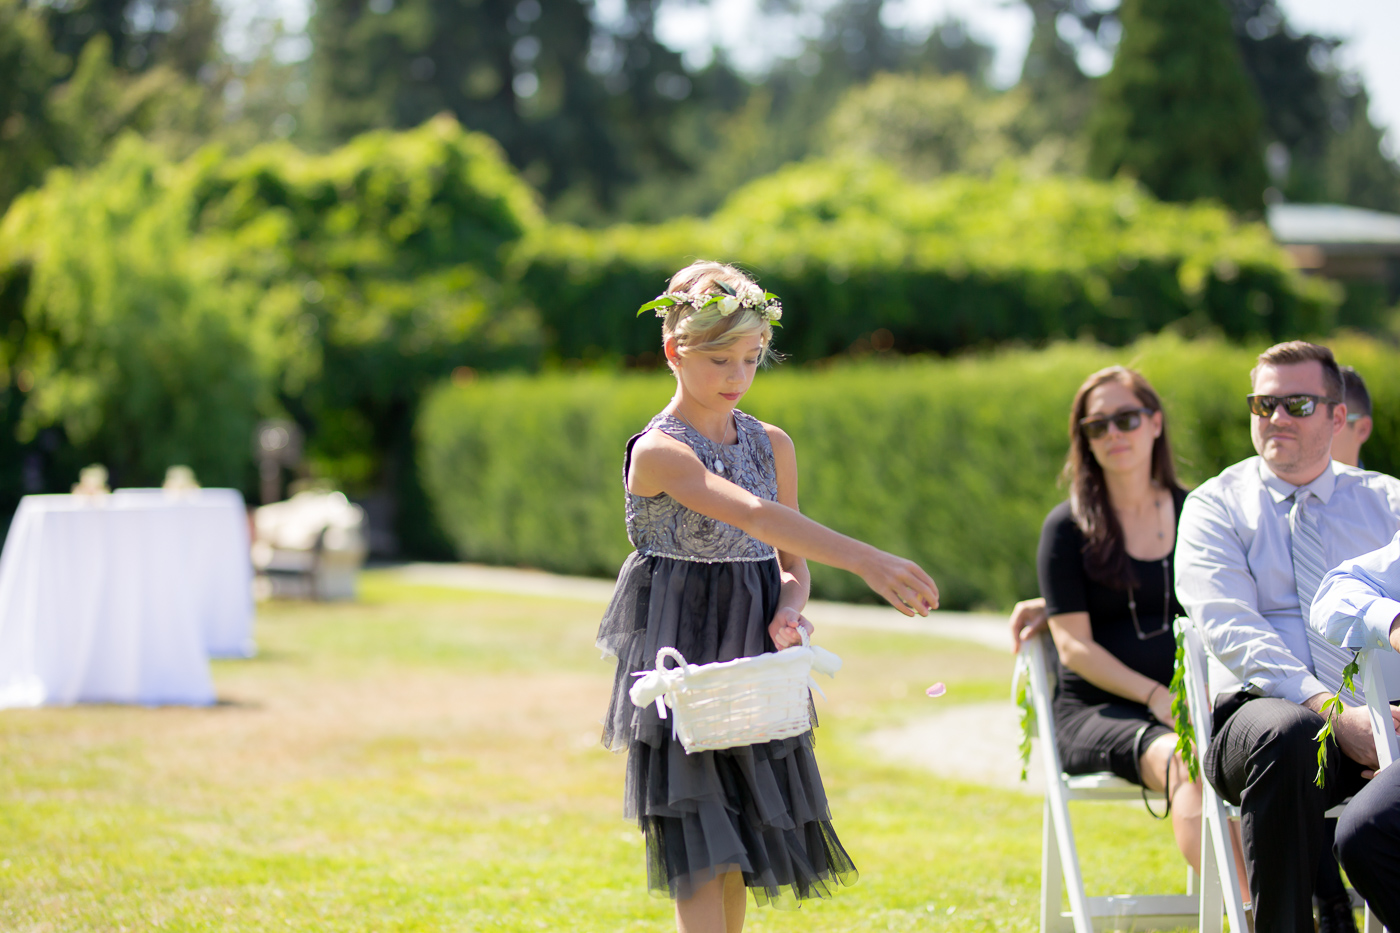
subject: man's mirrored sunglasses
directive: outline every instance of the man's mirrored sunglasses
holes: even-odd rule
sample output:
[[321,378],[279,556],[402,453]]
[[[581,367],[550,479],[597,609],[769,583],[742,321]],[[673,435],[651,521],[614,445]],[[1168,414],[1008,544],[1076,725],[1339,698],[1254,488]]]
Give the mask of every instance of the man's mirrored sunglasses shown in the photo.
[[1107,433],[1110,424],[1114,426],[1119,432],[1125,434],[1137,429],[1141,425],[1143,416],[1152,414],[1152,410],[1147,408],[1140,408],[1132,410],[1119,412],[1107,418],[1081,420],[1080,425],[1086,438],[1093,440],[1099,439]]
[[1310,417],[1316,410],[1319,403],[1337,404],[1341,401],[1327,397],[1303,394],[1286,396],[1256,395],[1247,396],[1251,414],[1260,417],[1270,417],[1281,404],[1290,416],[1296,418]]

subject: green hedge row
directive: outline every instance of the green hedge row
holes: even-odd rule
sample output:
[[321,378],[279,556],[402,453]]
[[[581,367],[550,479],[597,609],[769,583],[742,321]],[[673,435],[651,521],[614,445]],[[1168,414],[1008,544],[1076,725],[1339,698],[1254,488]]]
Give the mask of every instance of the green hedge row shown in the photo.
[[1184,206],[1159,203],[1129,181],[1104,182],[1068,177],[1026,178],[1009,171],[989,179],[955,175],[913,183],[882,164],[820,161],[791,166],[738,190],[712,218],[678,220],[654,226],[620,225],[598,230],[559,225],[537,227],[513,250],[509,267],[547,326],[546,347],[558,359],[613,359],[655,351],[659,339],[650,320],[635,321],[629,311],[660,292],[670,274],[696,257],[739,261],[794,312],[784,319],[784,350],[800,362],[838,354],[882,328],[897,351],[942,353],[1003,342],[1088,337],[1117,346],[1185,319],[1235,338],[1331,332],[1340,296],[1333,287],[1301,277],[1261,223],[1238,224],[1222,209],[1205,203]]
[[[1055,481],[1067,448],[1066,421],[1073,392],[1089,372],[1117,362],[1142,368],[1163,395],[1181,472],[1193,484],[1252,453],[1245,402],[1250,367],[1263,344],[1243,349],[1215,340],[1188,343],[1160,335],[1119,350],[1084,344],[1060,344],[1040,352],[1020,350],[950,361],[919,360],[761,373],[742,408],[787,430],[797,444],[802,509],[820,522],[920,561],[939,581],[946,608],[1003,607],[1036,591],[1033,558],[1041,521],[1064,494]],[[624,529],[621,467],[624,442],[667,402],[675,385],[668,375],[582,373],[485,379],[468,386],[442,387],[429,398],[418,425],[421,465],[435,510],[463,559],[599,575],[612,575],[630,550]],[[1369,338],[1351,337],[1333,344],[1341,360],[1357,366],[1372,386],[1377,412],[1376,434],[1364,451],[1369,466],[1391,472],[1400,468],[1400,371],[1395,350]],[[864,599],[869,595],[857,577],[814,566],[814,591],[827,598]]]

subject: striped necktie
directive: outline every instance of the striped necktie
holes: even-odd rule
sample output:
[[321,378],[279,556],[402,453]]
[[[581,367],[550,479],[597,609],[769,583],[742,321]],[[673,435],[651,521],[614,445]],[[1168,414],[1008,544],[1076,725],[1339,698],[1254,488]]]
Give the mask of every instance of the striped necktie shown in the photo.
[[[1350,652],[1331,644],[1308,624],[1311,605],[1327,569],[1317,519],[1309,504],[1315,493],[1300,490],[1294,493],[1294,503],[1289,515],[1292,557],[1301,613],[1312,657],[1314,674],[1329,690],[1338,691],[1342,682],[1342,671],[1351,660]],[[1356,693],[1341,691],[1342,700],[1349,705],[1364,705],[1364,696],[1359,689]]]

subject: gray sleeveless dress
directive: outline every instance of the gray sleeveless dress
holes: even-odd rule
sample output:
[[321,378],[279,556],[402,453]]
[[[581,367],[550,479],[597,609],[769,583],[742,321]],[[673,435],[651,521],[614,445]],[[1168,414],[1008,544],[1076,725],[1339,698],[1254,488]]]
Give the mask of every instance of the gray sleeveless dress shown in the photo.
[[[858,872],[831,827],[829,809],[813,752],[812,733],[767,743],[687,755],[653,705],[637,708],[628,698],[634,672],[653,669],[658,648],[673,646],[694,664],[731,660],[776,650],[767,630],[778,603],[781,579],[775,550],[736,528],[685,508],[665,494],[646,499],[626,492],[628,537],[636,550],[622,566],[613,598],[600,625],[597,645],[619,660],[602,742],[613,751],[628,750],[625,815],[637,819],[647,841],[648,887],[654,895],[685,899],[719,873],[738,869],[760,905],[794,906],[803,898],[831,896],[833,879],[849,886]],[[659,414],[648,424],[688,444],[712,471],[717,457],[724,463],[723,476],[764,499],[776,500],[777,482],[772,447],[760,422],[735,410],[738,443],[717,446],[669,414]],[[626,445],[625,476],[637,434]]]

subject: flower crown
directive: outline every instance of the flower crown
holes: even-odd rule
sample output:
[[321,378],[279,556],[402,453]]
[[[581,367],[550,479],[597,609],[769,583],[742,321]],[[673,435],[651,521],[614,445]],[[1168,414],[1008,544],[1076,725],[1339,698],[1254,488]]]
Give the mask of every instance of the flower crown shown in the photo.
[[698,312],[715,305],[721,317],[728,317],[741,308],[755,310],[764,321],[774,327],[781,327],[782,306],[777,296],[772,293],[760,290],[755,286],[747,288],[742,296],[726,283],[718,281],[714,285],[722,291],[717,294],[694,296],[683,293],[665,293],[638,308],[638,316],[654,309],[656,317],[665,317],[670,308],[678,304],[689,304]]

